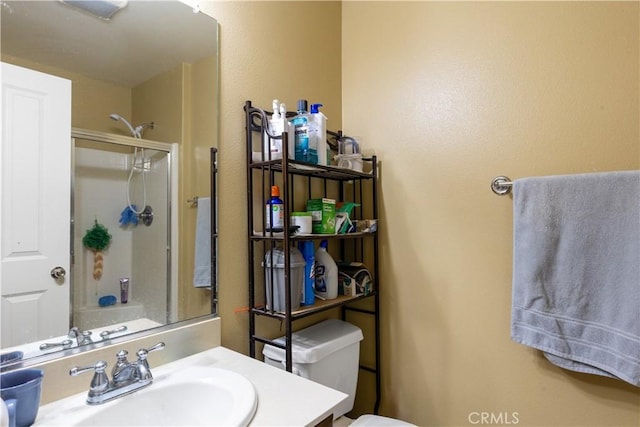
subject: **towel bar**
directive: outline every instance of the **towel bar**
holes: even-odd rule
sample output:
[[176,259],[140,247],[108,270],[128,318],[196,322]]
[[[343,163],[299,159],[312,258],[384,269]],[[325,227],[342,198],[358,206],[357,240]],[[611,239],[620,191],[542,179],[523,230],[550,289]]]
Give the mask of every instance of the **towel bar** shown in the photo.
[[503,176],[497,176],[492,180],[491,184],[491,188],[494,193],[498,195],[502,196],[506,195],[510,193],[512,189],[512,182],[509,177]]
[[194,196],[193,198],[187,200],[187,203],[190,203],[192,208],[198,206],[198,196]]

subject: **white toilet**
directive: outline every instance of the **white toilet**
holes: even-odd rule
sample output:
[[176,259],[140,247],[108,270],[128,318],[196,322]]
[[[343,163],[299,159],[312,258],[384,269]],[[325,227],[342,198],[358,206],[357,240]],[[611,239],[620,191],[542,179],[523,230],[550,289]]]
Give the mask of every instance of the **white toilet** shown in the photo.
[[[348,395],[348,399],[336,407],[334,414],[334,420],[353,409],[355,397],[359,367],[359,342],[364,338],[360,328],[338,319],[329,319],[294,333],[292,337],[292,344],[293,373],[342,392]],[[390,418],[373,415],[363,415],[353,422],[350,426],[414,426],[411,424]],[[285,370],[285,350],[269,345],[264,345],[263,352],[265,363]],[[284,344],[284,337],[280,337],[275,341]]]

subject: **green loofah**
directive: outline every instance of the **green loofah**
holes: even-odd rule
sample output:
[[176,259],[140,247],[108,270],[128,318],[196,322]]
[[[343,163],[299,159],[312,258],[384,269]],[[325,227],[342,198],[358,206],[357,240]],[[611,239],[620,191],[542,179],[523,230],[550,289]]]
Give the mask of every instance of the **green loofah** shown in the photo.
[[92,250],[97,251],[101,251],[105,249],[110,244],[112,236],[108,232],[107,228],[100,224],[95,219],[95,223],[92,228],[88,230],[82,240],[84,246]]

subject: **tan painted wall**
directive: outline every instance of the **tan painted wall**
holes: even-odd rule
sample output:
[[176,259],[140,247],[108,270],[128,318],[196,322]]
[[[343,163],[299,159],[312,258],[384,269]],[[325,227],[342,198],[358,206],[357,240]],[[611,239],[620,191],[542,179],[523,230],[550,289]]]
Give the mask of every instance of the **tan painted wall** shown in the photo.
[[[341,121],[340,21],[341,7],[340,2],[207,2],[202,4],[202,10],[215,17],[220,25],[221,118],[220,125],[219,157],[221,166],[219,175],[220,225],[220,261],[219,294],[224,346],[248,354],[248,316],[246,312],[235,312],[248,304],[247,279],[246,171],[244,118],[243,107],[246,100],[250,100],[257,106],[270,109],[272,99],[277,98],[293,111],[299,98],[322,101],[331,129],[339,129]],[[273,336],[284,334],[278,322],[271,322],[264,333]],[[314,319],[306,319],[295,326],[300,328]],[[300,49],[306,49],[307,54],[301,54]]]
[[[511,257],[511,199],[494,196],[487,184],[497,174],[520,176],[638,168],[638,5],[595,4],[441,3],[344,2],[343,15],[342,63],[322,70],[341,68],[345,130],[361,135],[366,146],[382,158],[381,180],[384,226],[382,237],[383,262],[384,388],[383,413],[425,425],[468,425],[471,411],[490,412],[513,424],[516,411],[521,425],[639,425],[639,391],[620,382],[565,372],[550,366],[538,353],[509,341]],[[222,111],[221,136],[221,306],[224,345],[247,352],[247,317],[232,310],[246,305],[246,258],[245,227],[243,128],[241,106],[246,98],[267,108],[273,96],[294,103],[303,89],[335,94],[335,79],[318,80],[293,71],[297,61],[284,50],[272,46],[289,45],[300,17],[294,10],[320,7],[311,4],[243,3],[206,4],[221,26]],[[341,113],[336,103],[328,113],[331,122]],[[340,30],[327,29],[334,38]]]
[[529,426],[640,426],[640,390],[620,381],[564,371],[551,365],[536,351],[510,341],[512,198],[498,197],[489,190],[490,179],[503,173],[514,179],[529,176],[640,168],[639,51],[639,3],[598,2],[343,2],[342,74],[344,128],[363,137],[364,145],[381,157],[381,268],[384,377],[382,412],[420,425],[451,426],[478,424],[474,411],[502,416],[502,424]]
[[143,135],[144,139],[170,143],[182,143],[183,115],[183,100],[185,96],[184,82],[188,75],[189,64],[179,64],[171,70],[151,78],[132,89],[132,112],[130,121],[134,127],[142,123],[154,122],[154,128],[145,130]]

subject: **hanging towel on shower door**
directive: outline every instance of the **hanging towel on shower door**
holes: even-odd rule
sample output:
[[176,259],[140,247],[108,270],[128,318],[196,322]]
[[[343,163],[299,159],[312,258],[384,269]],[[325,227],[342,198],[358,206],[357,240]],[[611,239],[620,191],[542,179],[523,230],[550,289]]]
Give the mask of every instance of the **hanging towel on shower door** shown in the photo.
[[210,198],[205,197],[198,198],[195,238],[195,252],[194,263],[193,286],[198,287],[211,287],[211,205]]
[[549,361],[565,369],[613,377],[640,387],[640,170],[519,179],[514,182],[514,254],[511,337],[514,341],[542,350]]

